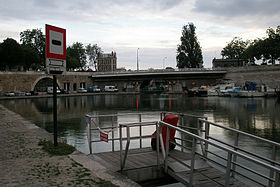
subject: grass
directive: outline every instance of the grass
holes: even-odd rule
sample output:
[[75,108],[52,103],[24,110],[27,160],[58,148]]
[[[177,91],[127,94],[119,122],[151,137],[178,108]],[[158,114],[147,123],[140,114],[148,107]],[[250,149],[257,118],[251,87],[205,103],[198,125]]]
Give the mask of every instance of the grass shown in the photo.
[[72,146],[67,144],[68,143],[62,142],[58,142],[58,144],[57,146],[53,146],[55,145],[50,141],[44,140],[40,140],[39,143],[39,145],[41,145],[43,150],[44,150],[50,154],[51,155],[55,155],[59,156],[66,155],[73,153],[75,151],[75,147]]
[[99,181],[95,183],[99,186],[102,187],[117,187],[119,186],[112,183],[110,181],[102,180],[104,179],[99,179]]

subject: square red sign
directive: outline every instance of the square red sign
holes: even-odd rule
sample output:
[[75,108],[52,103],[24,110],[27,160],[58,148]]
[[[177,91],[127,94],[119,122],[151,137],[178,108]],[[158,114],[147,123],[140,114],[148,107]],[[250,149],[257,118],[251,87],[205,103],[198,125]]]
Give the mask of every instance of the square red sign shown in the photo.
[[46,24],[46,58],[66,60],[66,30],[62,28],[57,27]]

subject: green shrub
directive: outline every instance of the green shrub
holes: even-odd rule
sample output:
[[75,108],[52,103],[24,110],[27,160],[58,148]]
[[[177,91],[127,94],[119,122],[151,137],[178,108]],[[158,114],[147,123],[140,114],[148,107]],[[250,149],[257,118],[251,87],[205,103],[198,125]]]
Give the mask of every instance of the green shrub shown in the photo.
[[54,146],[53,142],[45,140],[39,140],[41,141],[37,144],[40,145],[41,145],[43,150],[44,150],[50,154],[53,155],[66,155],[70,154],[75,151],[75,147],[72,146],[67,144],[68,143],[62,142],[58,142],[58,145],[56,146]]

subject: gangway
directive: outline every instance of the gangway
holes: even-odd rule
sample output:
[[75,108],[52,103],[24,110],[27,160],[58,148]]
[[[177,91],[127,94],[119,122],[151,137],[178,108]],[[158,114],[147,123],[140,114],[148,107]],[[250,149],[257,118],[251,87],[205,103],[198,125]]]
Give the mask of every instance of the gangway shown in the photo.
[[[179,126],[175,127],[162,121],[164,116],[169,112],[161,112],[159,113],[139,113],[104,115],[87,115],[86,117],[90,155],[91,158],[97,160],[102,163],[109,169],[115,172],[121,172],[136,180],[144,180],[146,175],[157,177],[167,174],[184,184],[190,186],[198,186],[202,185],[209,186],[261,186],[280,187],[280,166],[278,153],[280,149],[280,144],[275,142],[258,137],[241,131],[212,122],[203,117],[179,113],[175,113],[179,118]],[[112,134],[108,139],[112,144],[112,148],[110,152],[93,153],[93,144],[101,141],[93,138],[91,133],[101,130],[107,130],[112,129]],[[245,138],[251,138],[262,143],[265,146],[271,146],[271,151],[270,157],[244,149],[239,143]],[[145,127],[157,129],[157,150],[153,152],[149,145],[143,145],[143,140],[151,138],[151,133],[147,135],[143,133]],[[228,131],[234,137],[234,141],[228,142],[220,139],[210,130],[213,129]],[[91,123],[93,119],[96,120],[101,117],[106,117],[112,119],[112,125],[110,126],[97,128]],[[134,116],[137,118],[137,122],[121,122],[113,120],[120,116]],[[161,130],[162,125],[167,126],[166,141],[166,146],[163,145]],[[142,120],[144,115],[153,115],[159,117],[158,121],[146,121]],[[176,133],[175,142],[169,142],[169,134],[170,129],[175,129]],[[139,141],[138,148],[131,148],[131,141]],[[190,124],[186,123],[188,118],[195,118],[196,124]],[[176,150],[169,151],[169,143],[176,144]],[[116,145],[115,141],[120,143]],[[137,130],[138,134],[134,134]]]

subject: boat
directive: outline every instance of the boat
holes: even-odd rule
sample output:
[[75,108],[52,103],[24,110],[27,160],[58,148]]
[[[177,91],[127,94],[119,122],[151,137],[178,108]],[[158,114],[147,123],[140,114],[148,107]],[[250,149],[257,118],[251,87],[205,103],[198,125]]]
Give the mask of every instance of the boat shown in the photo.
[[262,97],[266,96],[265,92],[263,92],[255,90],[241,90],[238,92],[238,96],[241,97]]
[[210,96],[231,96],[230,93],[231,92],[232,92],[235,87],[233,86],[236,84],[232,83],[222,83],[217,85],[216,85],[207,89],[207,95]]
[[194,87],[192,88],[187,90],[187,92],[188,96],[193,97],[194,96],[198,96],[198,93],[199,87]]
[[238,96],[241,97],[271,97],[276,95],[276,93],[274,89],[268,87],[267,85],[263,84],[259,86],[254,82],[246,81],[244,88],[244,90],[240,90],[238,93]]
[[231,96],[230,92],[231,94],[235,88],[235,84],[234,83],[231,83],[227,84],[221,85],[218,91],[218,95],[221,96],[225,97],[229,97]]
[[208,95],[208,89],[212,88],[209,86],[201,86],[198,90],[198,96],[203,97],[207,97]]

